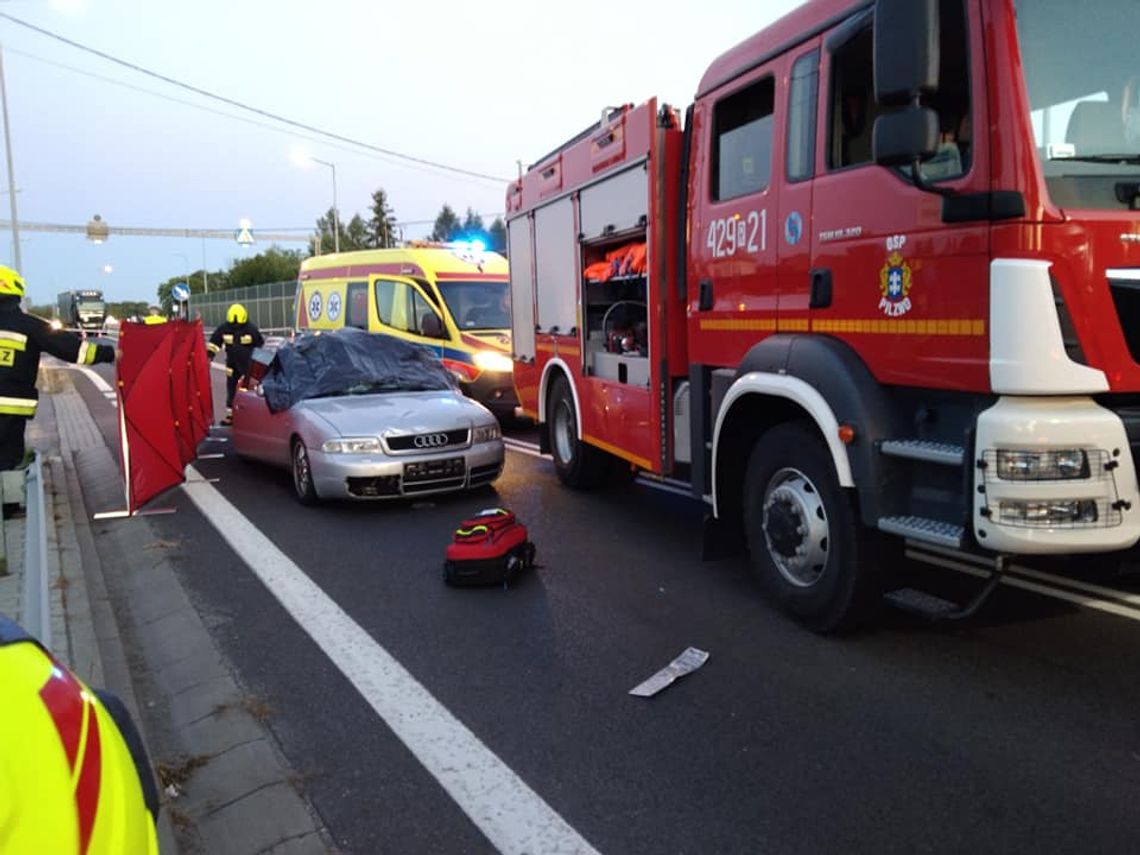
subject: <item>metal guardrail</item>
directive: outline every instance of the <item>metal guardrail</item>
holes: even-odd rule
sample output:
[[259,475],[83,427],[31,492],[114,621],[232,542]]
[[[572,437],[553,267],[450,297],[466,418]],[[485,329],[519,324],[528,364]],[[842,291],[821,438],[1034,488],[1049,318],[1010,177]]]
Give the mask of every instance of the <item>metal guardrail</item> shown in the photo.
[[26,473],[25,557],[23,584],[23,605],[22,626],[48,649],[52,646],[46,535],[46,505],[41,455],[37,452]]

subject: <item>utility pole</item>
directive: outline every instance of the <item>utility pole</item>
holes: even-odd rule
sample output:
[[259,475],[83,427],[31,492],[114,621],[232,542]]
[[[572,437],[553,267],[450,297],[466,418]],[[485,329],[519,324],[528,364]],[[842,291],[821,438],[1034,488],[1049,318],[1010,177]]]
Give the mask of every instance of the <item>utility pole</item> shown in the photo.
[[2,108],[7,167],[8,191],[10,206],[10,215],[13,245],[13,259],[15,269],[23,275],[21,257],[16,194],[17,190],[14,176],[13,159],[5,81],[3,68],[2,47],[0,47],[0,104]]

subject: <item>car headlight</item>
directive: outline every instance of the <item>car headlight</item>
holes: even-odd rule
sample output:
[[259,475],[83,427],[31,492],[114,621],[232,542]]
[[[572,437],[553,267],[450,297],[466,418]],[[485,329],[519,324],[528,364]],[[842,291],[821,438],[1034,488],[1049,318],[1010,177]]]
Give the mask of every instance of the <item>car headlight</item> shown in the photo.
[[501,438],[501,430],[500,426],[497,422],[492,424],[474,426],[472,433],[472,443],[477,444],[495,440]]
[[1083,449],[1035,450],[1019,450],[999,449],[996,453],[997,477],[1009,481],[1033,481],[1086,479],[1090,477],[1089,458]]
[[343,437],[343,438],[327,440],[321,446],[322,451],[326,453],[360,454],[377,453],[382,452],[382,447],[379,439],[375,437]]
[[509,372],[513,371],[513,364],[510,358],[505,354],[493,351],[479,351],[474,354],[473,359],[474,363],[480,370],[496,372]]

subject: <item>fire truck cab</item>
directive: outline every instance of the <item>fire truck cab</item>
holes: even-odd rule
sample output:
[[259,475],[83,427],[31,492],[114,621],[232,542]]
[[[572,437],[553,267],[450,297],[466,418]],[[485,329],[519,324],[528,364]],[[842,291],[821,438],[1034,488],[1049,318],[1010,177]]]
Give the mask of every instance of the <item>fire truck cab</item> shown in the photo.
[[[607,111],[600,122],[535,163],[507,192],[516,387],[523,407],[539,421],[561,480],[576,488],[596,484],[614,464],[689,483],[727,533],[742,532],[759,574],[780,605],[816,629],[833,630],[863,617],[884,595],[883,556],[903,542],[932,556],[966,556],[989,567],[991,591],[1008,556],[1123,554],[1140,541],[1140,500],[1135,461],[1140,435],[1140,69],[1126,22],[1135,11],[1126,0],[1107,0],[1088,13],[1059,0],[812,0],[713,61],[684,117],[654,100]],[[904,586],[893,593],[899,601],[922,601]]]

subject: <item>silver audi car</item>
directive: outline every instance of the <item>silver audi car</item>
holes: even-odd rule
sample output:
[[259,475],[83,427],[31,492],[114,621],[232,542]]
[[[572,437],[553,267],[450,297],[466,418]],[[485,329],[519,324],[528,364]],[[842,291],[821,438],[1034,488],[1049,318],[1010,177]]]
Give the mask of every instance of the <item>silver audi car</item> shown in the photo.
[[485,407],[462,394],[453,376],[432,353],[414,344],[349,328],[336,332],[305,336],[282,345],[275,353],[257,352],[250,377],[239,386],[233,401],[232,445],[237,455],[290,468],[297,499],[307,505],[330,499],[375,500],[470,489],[488,485],[501,474],[505,454],[498,420]]

